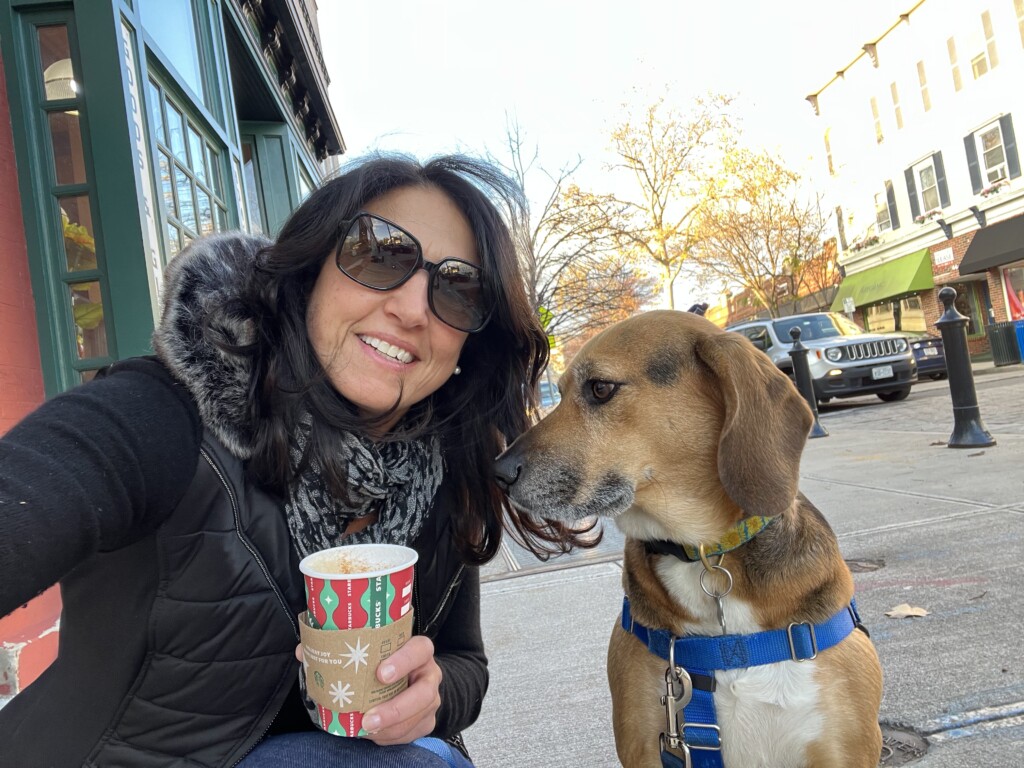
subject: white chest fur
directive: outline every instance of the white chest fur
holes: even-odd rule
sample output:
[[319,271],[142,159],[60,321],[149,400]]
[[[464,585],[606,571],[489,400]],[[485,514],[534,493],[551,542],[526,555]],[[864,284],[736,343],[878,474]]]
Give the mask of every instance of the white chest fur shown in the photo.
[[[717,687],[714,698],[723,747],[723,760],[726,766],[741,766],[745,768],[801,768],[805,765],[807,745],[821,738],[824,725],[818,686],[814,678],[814,662],[784,662],[743,669],[716,672]],[[715,635],[721,634],[715,601],[704,592],[699,581],[703,566],[699,563],[687,564],[665,557],[655,568],[670,594],[699,619],[683,628],[688,633]],[[728,634],[747,634],[764,630],[757,624],[750,606],[733,595],[722,599]],[[719,573],[717,580],[705,576],[705,584],[712,590],[725,583]]]

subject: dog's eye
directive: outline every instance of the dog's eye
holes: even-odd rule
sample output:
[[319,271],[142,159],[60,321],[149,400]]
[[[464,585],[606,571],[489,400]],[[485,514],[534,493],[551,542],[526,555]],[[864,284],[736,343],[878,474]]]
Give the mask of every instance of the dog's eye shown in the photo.
[[600,380],[593,380],[589,382],[590,395],[595,402],[601,403],[606,402],[611,399],[619,388],[618,383]]

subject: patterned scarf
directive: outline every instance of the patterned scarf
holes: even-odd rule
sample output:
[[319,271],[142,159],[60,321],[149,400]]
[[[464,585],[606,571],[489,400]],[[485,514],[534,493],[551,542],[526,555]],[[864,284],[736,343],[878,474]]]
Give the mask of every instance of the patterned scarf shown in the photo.
[[[293,545],[302,557],[323,549],[355,543],[389,543],[410,546],[417,536],[443,477],[444,467],[439,438],[435,435],[407,441],[375,443],[362,436],[346,433],[342,436],[341,459],[347,470],[348,499],[340,499],[332,496],[322,475],[322,464],[312,457],[291,486],[285,508]],[[307,412],[300,419],[290,447],[290,458],[294,469],[300,465],[308,440],[312,418]],[[378,520],[358,532],[342,537],[351,521],[375,512]]]

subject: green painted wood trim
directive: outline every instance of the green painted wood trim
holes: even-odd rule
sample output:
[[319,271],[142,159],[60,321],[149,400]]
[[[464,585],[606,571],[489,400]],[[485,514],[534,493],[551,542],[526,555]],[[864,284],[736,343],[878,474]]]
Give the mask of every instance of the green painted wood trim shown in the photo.
[[[112,329],[116,337],[118,358],[151,353],[150,339],[154,325],[153,300],[147,261],[147,239],[144,234],[141,207],[142,198],[136,174],[135,137],[130,116],[135,108],[129,90],[129,74],[124,61],[124,46],[121,35],[122,4],[113,0],[78,16],[80,39],[90,44],[82,46],[83,70],[89,73],[89,82],[85,83],[93,140],[90,147],[93,155],[98,214],[103,228],[112,316],[108,323],[108,332]],[[94,87],[91,83],[119,83],[120,87]],[[141,54],[136,36],[134,57],[137,63]],[[130,74],[132,78],[139,78],[138,72]]]

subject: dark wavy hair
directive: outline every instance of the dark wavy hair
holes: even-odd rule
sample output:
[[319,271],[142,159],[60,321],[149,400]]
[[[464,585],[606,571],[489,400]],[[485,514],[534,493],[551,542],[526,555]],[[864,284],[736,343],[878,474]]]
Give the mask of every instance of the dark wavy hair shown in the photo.
[[451,378],[423,402],[412,407],[397,429],[382,439],[406,439],[434,431],[441,435],[448,482],[453,482],[458,506],[452,517],[453,537],[465,561],[480,564],[495,556],[505,519],[513,537],[541,558],[579,546],[593,546],[600,538],[587,535],[593,527],[575,531],[556,521],[540,521],[514,511],[493,480],[493,460],[504,447],[529,426],[538,378],[548,360],[548,340],[528,299],[513,238],[502,212],[521,210],[524,203],[521,189],[492,165],[462,156],[441,156],[422,164],[407,157],[375,155],[348,167],[314,191],[293,213],[274,242],[262,251],[243,302],[258,320],[250,398],[255,435],[250,470],[258,481],[283,493],[295,476],[289,460],[289,438],[299,414],[305,409],[314,417],[304,462],[317,459],[332,493],[347,494],[345,467],[337,460],[340,429],[367,433],[384,418],[363,416],[332,387],[307,335],[306,318],[308,300],[325,258],[331,258],[340,237],[342,225],[369,202],[397,188],[431,186],[445,193],[464,214],[474,235],[484,278],[484,294],[494,311],[483,331],[468,336],[460,356],[461,376]]

